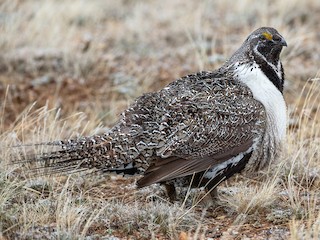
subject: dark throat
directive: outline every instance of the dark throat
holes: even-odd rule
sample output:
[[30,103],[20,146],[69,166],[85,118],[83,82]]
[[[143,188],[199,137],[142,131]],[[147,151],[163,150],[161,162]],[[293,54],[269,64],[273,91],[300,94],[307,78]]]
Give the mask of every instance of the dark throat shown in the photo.
[[[283,68],[281,63],[280,73],[281,79],[279,77],[275,70],[260,56],[256,54],[254,54],[254,60],[263,72],[268,78],[277,88],[282,93],[283,93],[284,75],[284,73]],[[270,64],[275,64],[276,67],[277,65],[277,63],[273,63],[273,62]],[[280,61],[279,59],[278,61]]]

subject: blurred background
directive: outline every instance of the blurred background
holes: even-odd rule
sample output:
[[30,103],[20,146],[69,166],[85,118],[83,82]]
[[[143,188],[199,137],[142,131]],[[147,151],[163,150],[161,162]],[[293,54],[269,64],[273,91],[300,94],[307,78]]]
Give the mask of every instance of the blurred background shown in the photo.
[[306,81],[319,76],[320,48],[320,1],[315,0],[297,1],[299,0],[265,1],[261,2],[252,0],[236,1],[231,0],[219,1],[187,1],[181,0],[145,1],[123,0],[116,1],[96,0],[87,1],[81,0],[9,0],[0,2],[0,90],[3,126],[11,126],[22,111],[34,103],[33,110],[46,105],[50,107],[61,108],[61,115],[67,115],[81,111],[90,119],[107,126],[112,125],[119,113],[124,109],[137,97],[145,92],[156,91],[175,79],[187,74],[202,70],[212,70],[218,68],[242,43],[248,34],[258,27],[271,26],[277,29],[286,39],[288,46],[283,52],[282,57],[287,79],[285,93],[289,106],[300,92]]

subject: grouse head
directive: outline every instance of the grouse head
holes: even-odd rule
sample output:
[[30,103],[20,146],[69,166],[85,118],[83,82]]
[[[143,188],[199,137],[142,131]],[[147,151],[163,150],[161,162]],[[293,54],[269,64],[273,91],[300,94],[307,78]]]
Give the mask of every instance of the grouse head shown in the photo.
[[284,73],[282,65],[279,58],[281,52],[283,47],[287,45],[285,39],[280,35],[276,29],[269,27],[261,27],[250,34],[239,49],[238,49],[226,64],[227,65],[227,69],[231,69],[233,71],[242,66],[247,66],[245,67],[252,70],[252,66],[256,66],[260,68],[260,69],[279,90],[281,92],[283,91]]
[[257,54],[261,54],[261,57],[265,57],[266,60],[271,63],[276,64],[279,60],[279,56],[283,47],[288,45],[287,44],[284,38],[278,33],[276,29],[268,27],[263,27],[256,30],[252,33],[249,36],[246,40],[244,44],[248,44],[250,49],[256,53]]

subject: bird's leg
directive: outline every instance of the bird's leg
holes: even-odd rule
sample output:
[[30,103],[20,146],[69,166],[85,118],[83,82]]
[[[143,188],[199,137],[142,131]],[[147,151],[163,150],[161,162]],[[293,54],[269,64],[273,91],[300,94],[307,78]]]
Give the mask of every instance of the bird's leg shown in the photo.
[[170,202],[173,202],[177,200],[177,195],[175,187],[173,183],[163,183],[164,187],[165,186],[167,194],[170,200]]
[[212,200],[216,200],[218,196],[217,187],[212,188],[214,189],[207,188],[207,190],[209,193],[212,199]]
[[218,196],[217,187],[217,183],[214,181],[210,181],[210,179],[205,188],[207,192],[209,192],[210,195],[213,202],[215,202],[216,201]]

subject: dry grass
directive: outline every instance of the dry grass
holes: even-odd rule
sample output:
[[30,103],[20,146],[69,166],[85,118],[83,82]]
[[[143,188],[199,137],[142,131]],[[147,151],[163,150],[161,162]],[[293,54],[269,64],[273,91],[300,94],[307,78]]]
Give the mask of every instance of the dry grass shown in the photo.
[[[320,57],[319,40],[320,2],[315,0],[299,1],[200,1],[133,1],[129,0],[115,1],[96,0],[92,1],[61,1],[10,0],[0,3],[0,139],[1,143],[0,190],[0,239],[99,239],[104,236],[108,239],[122,238],[139,239],[205,239],[210,237],[214,239],[318,239],[320,230],[320,154],[320,98],[319,65]],[[278,28],[289,44],[282,56],[287,78],[285,93],[289,111],[289,129],[284,151],[279,161],[252,180],[238,175],[220,187],[218,204],[208,207],[205,203],[195,204],[204,194],[195,190],[175,204],[168,203],[159,185],[136,191],[134,178],[128,179],[111,176],[85,176],[77,174],[68,177],[41,177],[34,179],[27,177],[23,169],[9,162],[20,150],[9,146],[25,143],[33,143],[103,132],[115,122],[119,113],[128,106],[133,99],[144,92],[155,91],[182,75],[204,69],[215,69],[237,49],[246,36],[254,29],[264,25]],[[185,194],[186,189],[181,189],[181,197]]]

